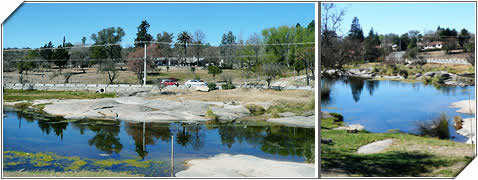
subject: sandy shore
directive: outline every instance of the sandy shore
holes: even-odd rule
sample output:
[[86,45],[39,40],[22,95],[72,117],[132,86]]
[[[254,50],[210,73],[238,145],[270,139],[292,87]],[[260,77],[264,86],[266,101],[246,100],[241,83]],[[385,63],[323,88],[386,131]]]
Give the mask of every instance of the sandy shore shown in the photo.
[[316,172],[315,165],[313,164],[290,162],[264,159],[249,155],[240,155],[220,154],[207,159],[194,159],[186,162],[187,169],[176,173],[176,177],[314,177]]

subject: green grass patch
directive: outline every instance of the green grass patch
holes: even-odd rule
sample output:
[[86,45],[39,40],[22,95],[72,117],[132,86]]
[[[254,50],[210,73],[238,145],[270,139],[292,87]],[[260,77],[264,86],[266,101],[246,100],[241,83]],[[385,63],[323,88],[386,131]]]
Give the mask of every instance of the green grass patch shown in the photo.
[[311,99],[310,101],[306,103],[288,102],[284,101],[280,101],[277,103],[269,107],[266,112],[272,115],[272,116],[277,115],[279,114],[277,113],[292,112],[298,115],[302,115],[305,112],[310,111],[314,111],[315,109],[315,103],[314,99]]
[[262,106],[254,104],[247,104],[245,107],[252,113],[250,114],[256,115],[260,115],[264,114],[265,110]]
[[16,171],[4,171],[3,174],[6,177],[142,177],[145,175],[139,174],[132,174],[129,172],[114,172],[106,170],[96,171],[86,171],[88,170],[76,171],[59,172],[55,171],[47,171],[41,170],[43,171],[24,171],[20,172]]
[[117,97],[116,93],[98,93],[86,91],[55,91],[33,90],[20,90],[6,89],[3,94],[3,101],[15,101],[28,100],[51,99],[91,99],[106,98],[110,98]]
[[205,115],[206,118],[210,120],[215,120],[213,121],[218,120],[218,118],[216,114],[214,114],[214,112],[210,109],[208,109]]
[[[343,173],[349,176],[364,176],[369,177],[376,176],[391,177],[398,176],[403,177],[414,176],[412,177],[423,176],[455,177],[472,158],[468,156],[464,156],[462,152],[469,152],[466,150],[471,149],[471,145],[461,143],[448,140],[441,140],[437,138],[423,137],[415,135],[397,132],[383,133],[371,133],[363,131],[356,133],[348,133],[344,130],[327,130],[338,126],[335,117],[320,120],[322,129],[321,134],[322,138],[331,138],[333,143],[321,145],[322,170],[326,172],[336,172]],[[385,139],[393,139],[394,144],[383,152],[379,153],[363,155],[355,153],[361,146]]]

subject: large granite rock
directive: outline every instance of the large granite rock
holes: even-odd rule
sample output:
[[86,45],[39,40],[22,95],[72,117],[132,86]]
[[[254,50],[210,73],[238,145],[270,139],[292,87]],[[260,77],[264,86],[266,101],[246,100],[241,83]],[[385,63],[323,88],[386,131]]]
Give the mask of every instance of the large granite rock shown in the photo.
[[241,155],[220,154],[206,159],[195,159],[186,161],[186,165],[187,169],[176,173],[175,177],[284,177],[314,177],[317,170],[315,168],[314,164],[281,161],[265,159],[249,155]]
[[83,119],[87,118],[96,119],[104,119],[134,121],[145,122],[196,122],[209,120],[204,117],[209,108],[218,116],[218,120],[223,121],[231,121],[246,116],[251,112],[241,105],[231,105],[220,102],[192,101],[193,100],[183,101],[159,100],[153,100],[140,97],[122,97],[120,98],[112,98],[96,99],[80,100],[76,99],[68,100],[60,100],[42,101],[42,103],[52,103],[45,106],[43,110],[47,113],[57,116],[62,116],[67,119]]

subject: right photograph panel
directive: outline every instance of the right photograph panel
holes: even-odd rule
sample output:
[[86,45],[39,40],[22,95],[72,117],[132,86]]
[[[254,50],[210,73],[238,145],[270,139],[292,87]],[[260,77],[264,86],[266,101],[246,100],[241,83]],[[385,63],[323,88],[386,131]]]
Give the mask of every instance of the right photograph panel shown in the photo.
[[321,3],[321,172],[322,177],[455,177],[475,158],[476,121],[475,114],[475,38],[476,32],[475,3]]

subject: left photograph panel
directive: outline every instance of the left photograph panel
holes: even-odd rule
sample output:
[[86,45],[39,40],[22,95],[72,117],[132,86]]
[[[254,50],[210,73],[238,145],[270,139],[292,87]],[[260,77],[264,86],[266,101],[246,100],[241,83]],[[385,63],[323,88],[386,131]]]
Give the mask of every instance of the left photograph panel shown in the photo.
[[318,177],[317,149],[316,80],[316,43],[317,2],[304,3],[24,3],[2,23],[2,89],[2,177],[236,177]]

